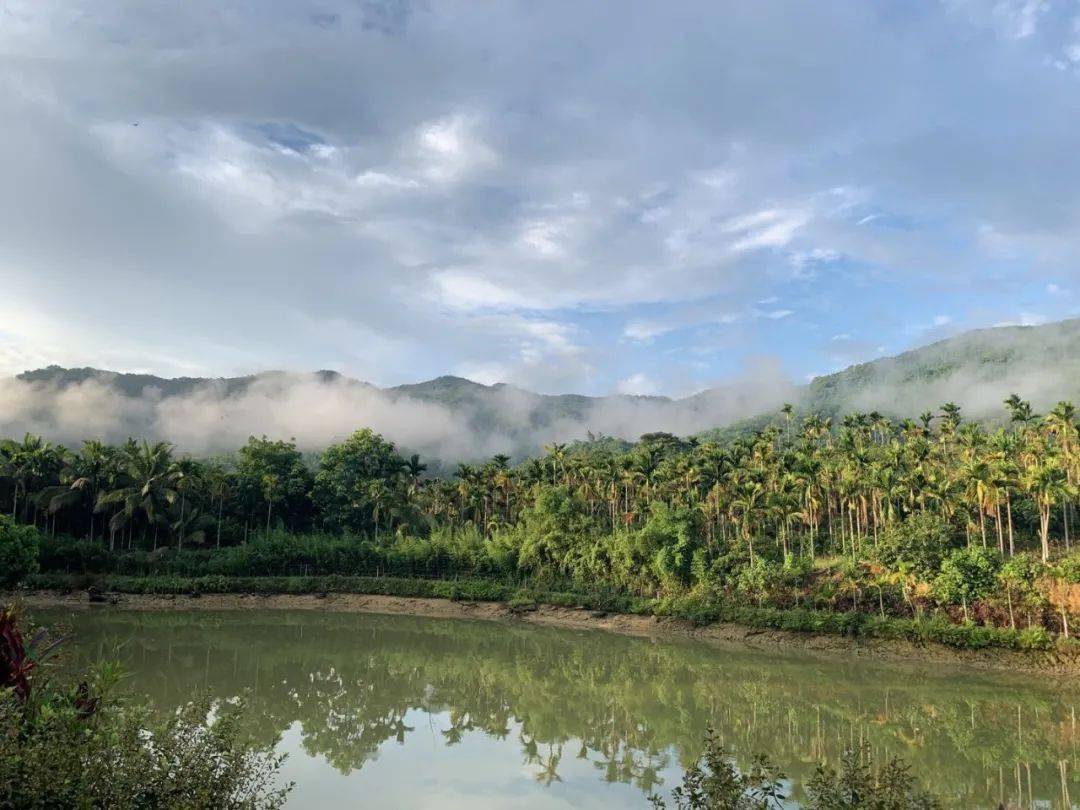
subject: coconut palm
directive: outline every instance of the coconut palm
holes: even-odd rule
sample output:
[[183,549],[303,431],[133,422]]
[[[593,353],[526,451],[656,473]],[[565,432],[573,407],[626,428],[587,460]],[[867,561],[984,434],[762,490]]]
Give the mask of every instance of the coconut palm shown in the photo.
[[115,531],[132,522],[140,513],[145,520],[147,528],[153,529],[153,549],[158,548],[159,530],[162,525],[167,525],[167,508],[176,501],[177,496],[171,476],[173,446],[166,442],[151,443],[144,441],[139,445],[129,446],[124,471],[125,482],[117,488],[101,494],[98,499],[96,509],[101,512],[111,505],[119,507],[110,520],[110,530]]

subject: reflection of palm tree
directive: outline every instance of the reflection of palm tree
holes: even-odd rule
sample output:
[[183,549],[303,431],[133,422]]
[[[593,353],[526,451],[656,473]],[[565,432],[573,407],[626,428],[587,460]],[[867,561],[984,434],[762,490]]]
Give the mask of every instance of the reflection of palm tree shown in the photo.
[[537,781],[547,787],[556,782],[561,782],[562,780],[557,771],[562,755],[563,750],[561,744],[555,745],[549,744],[546,758],[540,757],[541,770],[536,776]]
[[[1058,760],[1071,755],[1069,696],[1031,686],[1002,694],[1000,684],[955,676],[913,679],[903,670],[873,666],[853,672],[847,663],[764,659],[615,637],[591,639],[553,631],[426,622],[402,617],[351,616],[257,617],[220,625],[180,613],[131,617],[118,614],[96,617],[91,632],[133,637],[124,650],[129,669],[165,711],[207,684],[220,694],[235,694],[253,681],[258,666],[260,689],[251,697],[250,730],[261,739],[271,739],[294,724],[301,731],[304,749],[345,773],[367,766],[384,744],[416,736],[403,718],[422,707],[440,717],[449,712],[451,732],[439,740],[454,743],[473,731],[496,738],[508,731],[541,782],[549,769],[564,777],[552,756],[574,750],[595,764],[596,777],[632,784],[648,794],[668,767],[697,760],[706,724],[713,724],[743,766],[748,752],[769,749],[790,774],[796,792],[820,760],[835,760],[852,739],[866,738],[877,750],[904,755],[917,770],[941,782],[966,786],[959,800],[966,806],[996,805],[998,763],[1032,761],[1035,797],[1057,788]],[[1022,701],[1023,735],[1017,738],[1017,701]]]

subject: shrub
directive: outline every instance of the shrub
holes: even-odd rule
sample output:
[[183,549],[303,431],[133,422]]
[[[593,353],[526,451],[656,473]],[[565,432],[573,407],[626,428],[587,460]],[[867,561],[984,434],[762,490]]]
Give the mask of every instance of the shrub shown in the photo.
[[942,563],[940,572],[934,580],[934,589],[940,599],[949,604],[962,604],[965,616],[968,617],[968,605],[975,600],[985,597],[995,588],[1001,563],[1001,559],[997,552],[979,547],[954,550]]
[[144,708],[124,704],[110,695],[119,674],[114,666],[101,666],[80,680],[54,676],[41,666],[46,648],[30,650],[9,610],[0,612],[0,740],[0,807],[231,808],[279,808],[291,786],[273,786],[283,758],[274,754],[270,746],[255,746],[240,733],[241,704],[203,699],[191,703],[162,721]]
[[[807,786],[806,810],[935,810],[941,807],[939,800],[919,787],[906,764],[898,758],[889,759],[876,770],[872,751],[868,746],[860,750],[847,752],[842,756],[839,770],[820,764]],[[675,810],[780,810],[789,798],[784,788],[784,774],[763,754],[754,755],[748,769],[741,771],[710,728],[706,733],[704,754],[685,772],[682,783],[671,792]],[[649,799],[656,810],[664,810],[667,806],[660,796],[652,795]]]
[[[675,788],[672,795],[675,810],[769,810],[782,807],[786,796],[782,784],[785,775],[763,755],[756,755],[748,772],[741,773],[733,763],[729,754],[720,743],[711,727],[706,734],[704,755],[685,772],[682,784]],[[659,796],[651,795],[650,800],[655,810],[663,810],[667,806]]]
[[38,557],[40,542],[40,534],[36,527],[18,524],[6,516],[0,516],[0,588],[11,588],[16,586],[26,578],[38,570]]
[[805,806],[810,810],[931,810],[942,806],[936,798],[918,786],[907,765],[898,758],[890,759],[875,773],[871,750],[868,746],[861,751],[847,751],[842,756],[839,770],[820,764],[807,786],[808,801]]
[[888,525],[882,532],[874,552],[878,561],[894,571],[904,564],[925,578],[936,573],[955,544],[949,524],[938,514],[926,510],[911,515],[902,522]]

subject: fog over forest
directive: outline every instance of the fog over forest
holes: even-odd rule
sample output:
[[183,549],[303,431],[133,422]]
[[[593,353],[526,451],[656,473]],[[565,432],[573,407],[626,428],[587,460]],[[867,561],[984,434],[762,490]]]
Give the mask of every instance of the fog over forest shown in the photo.
[[370,427],[407,450],[450,463],[505,453],[519,458],[539,451],[546,443],[579,440],[598,434],[631,440],[651,430],[690,435],[775,411],[786,401],[805,411],[837,417],[847,412],[878,410],[896,418],[912,418],[949,400],[960,404],[969,419],[1001,418],[1003,398],[1017,391],[1041,410],[1076,396],[1076,320],[1041,327],[997,329],[966,334],[893,358],[886,358],[801,385],[794,383],[774,358],[750,360],[738,376],[695,395],[678,399],[616,395],[603,397],[543,396],[509,385],[482,386],[454,378],[395,389],[382,389],[335,374],[270,372],[241,380],[198,380],[170,392],[154,385],[120,387],[111,375],[35,374],[0,379],[0,435],[19,436],[29,431],[73,446],[90,437],[118,443],[129,436],[173,441],[182,451],[202,455],[233,451],[253,435],[295,439],[301,450],[318,451],[361,427]]

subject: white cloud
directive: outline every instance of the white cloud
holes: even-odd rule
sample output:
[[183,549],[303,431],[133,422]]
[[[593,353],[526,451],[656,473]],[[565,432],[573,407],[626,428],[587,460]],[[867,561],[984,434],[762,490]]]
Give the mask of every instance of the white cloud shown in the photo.
[[731,250],[739,252],[762,248],[770,248],[783,247],[790,243],[797,233],[810,220],[807,211],[796,210],[766,209],[752,214],[736,217],[724,223],[722,230],[736,237],[730,246]]
[[777,320],[786,318],[794,314],[794,310],[784,309],[778,309],[759,313],[760,317],[762,317],[773,320]]
[[[0,32],[0,240],[4,295],[11,309],[50,315],[58,330],[4,326],[9,365],[46,359],[211,373],[332,365],[401,382],[473,364],[522,382],[532,372],[550,388],[581,384],[607,391],[650,363],[658,335],[687,342],[670,379],[699,386],[721,367],[715,346],[687,359],[713,330],[726,358],[759,349],[766,319],[812,312],[826,334],[851,332],[868,310],[851,302],[871,279],[893,318],[874,318],[889,346],[905,335],[903,324],[932,315],[940,289],[974,289],[972,307],[994,312],[1021,267],[1033,288],[1073,289],[1080,218],[1080,154],[1074,147],[1076,10],[1059,3],[953,1],[908,15],[865,14],[848,4],[696,4],[692,16],[709,38],[686,39],[686,21],[655,6],[613,18],[605,3],[567,13],[554,7],[399,5],[400,15],[341,0],[320,0],[320,22],[285,6],[202,0],[143,8],[138,4],[39,0],[6,4]],[[573,326],[565,342],[499,321],[490,314]],[[544,66],[523,56],[536,41],[545,43]],[[1064,302],[1047,301],[1046,317],[1063,315]],[[884,211],[890,227],[865,227]],[[827,43],[804,60],[805,42]],[[1045,69],[1046,55],[1069,70]],[[740,320],[738,329],[707,329]],[[655,55],[645,70],[638,54]]]
[[492,167],[498,162],[498,155],[481,139],[479,119],[473,115],[457,114],[452,116],[424,123],[416,131],[416,157],[424,174],[433,181],[442,182],[460,181],[473,172]]
[[657,394],[658,388],[657,384],[644,373],[638,372],[625,379],[620,381],[617,387],[618,393],[628,395],[644,396]]
[[455,271],[448,270],[437,272],[432,279],[438,294],[438,301],[447,306],[462,309],[503,308],[526,308],[529,304],[529,298],[516,291],[504,288],[484,278]]
[[1047,316],[1038,313],[1028,312],[1021,312],[1017,318],[1000,321],[994,324],[995,327],[1022,326],[1038,326],[1048,322]]

